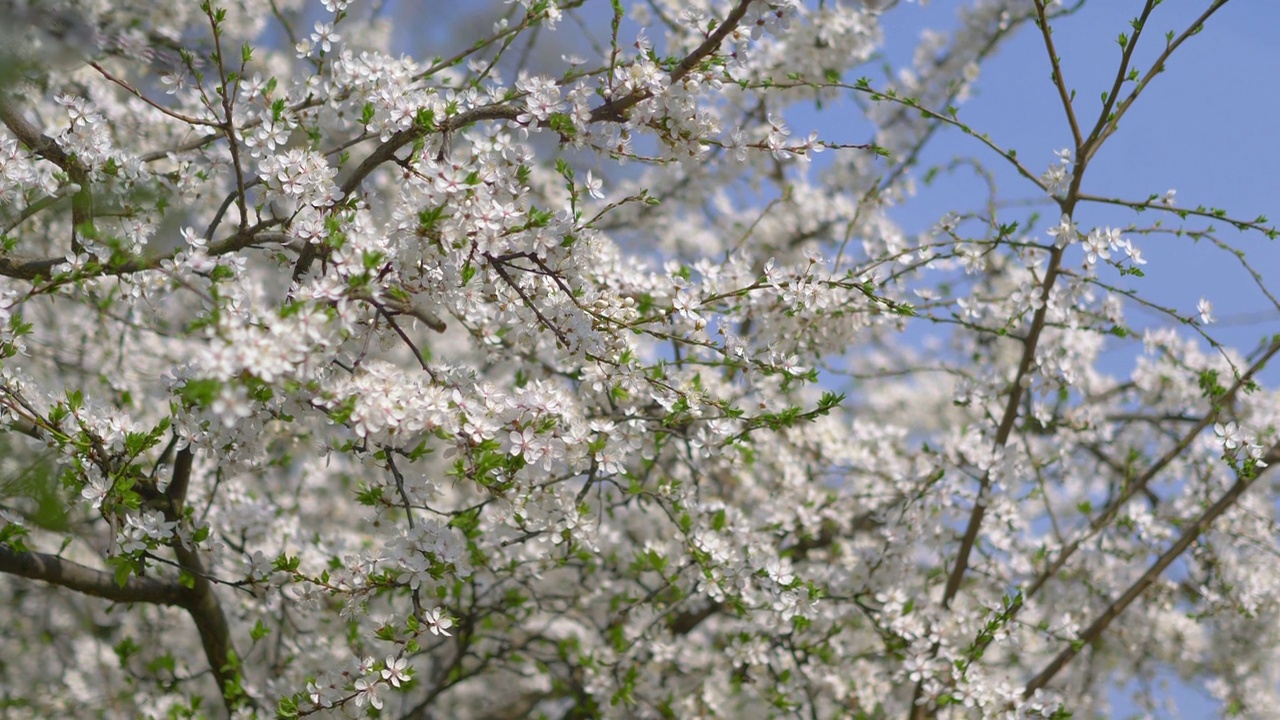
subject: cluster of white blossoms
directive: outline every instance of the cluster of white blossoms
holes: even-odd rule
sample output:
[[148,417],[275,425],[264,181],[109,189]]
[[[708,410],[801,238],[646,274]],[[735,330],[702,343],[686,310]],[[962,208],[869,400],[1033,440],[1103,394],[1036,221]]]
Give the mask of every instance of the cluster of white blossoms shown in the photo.
[[[1270,225],[1211,208],[1175,209],[1173,192],[1130,199],[1089,195],[1091,166],[1158,69],[1097,109],[1073,105],[1050,30],[1079,5],[1027,0],[971,0],[953,32],[925,32],[907,67],[881,68],[890,2],[520,0],[479,24],[404,3],[239,0],[153,7],[138,0],[4,1],[44,44],[65,42],[68,18],[93,39],[66,64],[0,69],[0,587],[8,620],[0,651],[0,711],[35,717],[100,717],[1051,718],[1105,714],[1116,686],[1172,671],[1201,681],[1230,714],[1263,718],[1280,700],[1280,569],[1273,489],[1258,480],[1275,461],[1280,409],[1265,373],[1280,340],[1237,351],[1208,333],[1213,304],[1169,308],[1146,297],[1144,241],[1167,233],[1231,247],[1213,223],[1273,236]],[[996,48],[1017,32],[1038,35],[1075,138],[1041,174],[966,120],[964,104]],[[989,198],[904,228],[898,208],[955,166],[921,167],[946,126],[985,151],[971,163]],[[396,12],[452,42],[416,55],[391,46]],[[836,140],[808,127],[814,105],[866,121],[867,137]],[[1121,227],[1091,213],[1099,203],[1144,211],[1159,222]],[[1172,55],[1220,5],[1159,44]],[[1136,20],[1123,44],[1150,43]],[[1130,320],[1135,305],[1160,321]]]

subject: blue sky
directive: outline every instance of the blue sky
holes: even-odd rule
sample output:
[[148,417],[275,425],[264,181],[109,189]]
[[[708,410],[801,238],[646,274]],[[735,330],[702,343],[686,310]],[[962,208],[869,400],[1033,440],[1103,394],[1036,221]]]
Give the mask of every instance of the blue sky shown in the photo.
[[[1083,184],[1087,192],[1139,200],[1176,187],[1179,207],[1214,206],[1249,220],[1261,214],[1280,224],[1276,176],[1280,145],[1275,119],[1280,111],[1280,51],[1267,35],[1280,26],[1280,4],[1235,1],[1218,11],[1203,31],[1179,49],[1092,163]],[[989,134],[1000,146],[1016,149],[1023,163],[1039,172],[1053,162],[1053,150],[1070,146],[1070,132],[1049,76],[1048,58],[1038,33],[1030,26],[1010,40],[985,66],[973,97],[961,109],[961,120]],[[1192,314],[1200,296],[1212,300],[1219,321],[1209,329],[1228,343],[1250,350],[1262,335],[1280,331],[1280,312],[1257,290],[1236,259],[1215,248],[1180,238],[1133,237],[1149,261],[1144,279],[1130,279],[1128,283],[1154,300]],[[1054,38],[1070,88],[1076,89],[1080,117],[1093,121],[1101,105],[1100,94],[1111,85],[1121,52],[1116,40],[1143,6],[1138,0],[1094,0],[1076,15],[1055,24]],[[907,60],[922,27],[954,27],[958,3],[936,1],[924,6],[904,4],[885,17],[888,59]],[[1207,0],[1166,0],[1153,14],[1136,55],[1136,67],[1145,70],[1162,47],[1167,29],[1179,33],[1210,4]],[[1017,178],[973,140],[951,130],[937,140],[924,162],[944,162],[958,154],[975,154],[989,161],[1010,196],[1033,197],[1035,189]],[[898,217],[908,230],[919,230],[957,202],[971,178],[962,175],[916,197]],[[1223,239],[1242,249],[1258,271],[1280,266],[1280,250],[1257,234],[1241,235],[1218,224]],[[1151,223],[1156,215],[1086,204],[1076,214],[1081,227]],[[1130,316],[1137,325],[1159,320],[1137,311]]]

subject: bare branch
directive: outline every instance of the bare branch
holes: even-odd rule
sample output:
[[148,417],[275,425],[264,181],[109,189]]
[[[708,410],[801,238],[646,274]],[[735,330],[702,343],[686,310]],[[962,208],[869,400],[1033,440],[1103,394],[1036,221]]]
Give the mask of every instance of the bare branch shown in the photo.
[[33,552],[21,552],[0,544],[0,572],[45,582],[88,595],[122,603],[148,603],[182,607],[190,598],[189,590],[177,583],[150,578],[130,577],[122,585],[116,581],[112,573],[86,566],[52,554]]

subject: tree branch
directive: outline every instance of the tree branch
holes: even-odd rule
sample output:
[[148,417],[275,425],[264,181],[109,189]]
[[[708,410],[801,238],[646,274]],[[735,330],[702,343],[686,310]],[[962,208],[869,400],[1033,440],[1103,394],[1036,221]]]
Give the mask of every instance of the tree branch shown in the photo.
[[[479,108],[444,120],[431,130],[416,126],[396,133],[372,152],[340,186],[344,198],[354,191],[374,169],[393,158],[401,148],[425,136],[432,131],[446,134],[474,123],[487,120],[514,120],[520,113],[508,103],[503,105]],[[680,62],[668,77],[671,83],[678,82],[703,60],[717,49],[726,37],[736,29],[743,19],[752,0],[741,0],[738,4],[702,44]],[[621,119],[626,110],[652,97],[654,92],[646,89],[636,91],[598,106],[591,112],[590,122]],[[303,249],[292,274],[292,280],[295,284],[308,272],[312,264],[325,250],[310,244]]]
[[148,603],[182,607],[189,599],[189,590],[178,583],[149,578],[133,577],[127,579],[123,586],[116,581],[112,573],[89,567],[55,555],[36,552],[21,552],[0,544],[0,572],[41,581],[88,595],[120,603]]
[[[719,48],[722,42],[740,25],[752,0],[741,0],[738,4],[715,30],[707,37],[703,43],[680,62],[669,76],[669,83],[679,82],[705,58]],[[607,102],[593,110],[590,117],[592,121],[607,120],[622,120],[626,111],[653,96],[653,91],[646,89],[634,91],[620,98]]]
[[87,168],[76,158],[67,154],[53,139],[47,136],[4,98],[0,98],[0,121],[37,155],[53,163],[66,172],[70,179],[78,188],[72,197],[72,252],[78,254],[82,251],[78,237],[81,232],[93,232],[93,199]]
[[[230,628],[197,550],[185,546],[179,539],[172,545],[180,567],[191,577],[192,585],[183,605],[195,624],[207,659],[228,712],[233,712],[245,699],[239,678],[239,658],[231,639]],[[188,447],[179,452],[175,461],[173,476],[166,494],[170,502],[166,512],[168,521],[182,522],[183,506],[193,464],[193,451]]]
[[[1221,498],[1190,523],[1183,535],[1150,566],[1147,571],[1116,600],[1110,604],[1096,620],[1080,634],[1078,640],[1069,644],[1037,675],[1024,688],[1023,697],[1028,698],[1048,684],[1083,648],[1096,641],[1115,619],[1122,615],[1128,607],[1142,595],[1176,559],[1180,557],[1220,515],[1235,504],[1247,489],[1254,484],[1261,473],[1251,478],[1241,472],[1234,483]],[[1266,456],[1267,461],[1280,459],[1280,453],[1275,447]]]

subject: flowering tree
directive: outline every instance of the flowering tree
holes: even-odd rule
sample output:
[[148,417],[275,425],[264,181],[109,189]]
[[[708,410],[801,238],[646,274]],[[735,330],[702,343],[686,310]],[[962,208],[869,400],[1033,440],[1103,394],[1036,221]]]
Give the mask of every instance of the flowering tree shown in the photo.
[[[390,23],[377,4],[291,0],[8,2],[0,115],[0,406],[5,430],[0,551],[6,629],[0,642],[0,708],[28,717],[749,717],[872,718],[1062,717],[1104,711],[1113,684],[1167,670],[1203,681],[1228,712],[1263,717],[1280,701],[1280,581],[1271,462],[1280,410],[1257,376],[1280,348],[1271,338],[1251,352],[1227,349],[1207,331],[1211,308],[1159,308],[1143,295],[1142,239],[1180,232],[1226,248],[1222,227],[1273,236],[1266,219],[1175,205],[1172,195],[1092,195],[1088,171],[1133,105],[1227,0],[1206,0],[1196,21],[1164,34],[1158,0],[1134,1],[1108,88],[1075,88],[1061,70],[1053,26],[1086,2],[974,0],[953,35],[927,34],[912,66],[879,80],[880,19],[897,1],[652,0],[648,3],[522,0],[458,54],[430,59],[389,55]],[[1047,170],[1033,167],[964,119],[963,102],[983,62],[1015,31],[1036,34],[1072,140]],[[944,127],[961,133],[1042,200],[1039,208],[1006,203],[994,184],[983,207],[947,213],[923,234],[902,231],[890,212],[912,198],[922,152]],[[812,104],[871,123],[865,145],[790,134],[783,112]],[[1130,227],[1093,227],[1090,212],[1107,204],[1146,212]],[[1101,352],[1128,343],[1142,347],[1124,375],[1102,369]],[[1125,318],[1139,304],[1171,320],[1142,329]],[[582,58],[537,55],[584,35]]]

